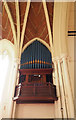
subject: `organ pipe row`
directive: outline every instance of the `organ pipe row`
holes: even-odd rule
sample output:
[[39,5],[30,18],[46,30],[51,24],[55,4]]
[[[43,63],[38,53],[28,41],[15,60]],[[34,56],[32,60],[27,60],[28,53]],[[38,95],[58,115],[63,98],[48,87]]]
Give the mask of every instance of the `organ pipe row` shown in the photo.
[[52,68],[52,60],[50,51],[46,48],[43,44],[36,40],[37,41],[35,41],[25,49],[21,57],[21,69],[36,69],[39,68],[37,69],[46,68]]

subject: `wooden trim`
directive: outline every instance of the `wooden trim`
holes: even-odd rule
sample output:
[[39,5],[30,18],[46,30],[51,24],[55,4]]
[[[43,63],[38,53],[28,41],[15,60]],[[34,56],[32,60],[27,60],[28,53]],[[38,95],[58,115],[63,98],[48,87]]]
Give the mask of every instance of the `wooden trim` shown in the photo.
[[76,36],[76,34],[68,34],[68,36]]
[[53,68],[50,68],[46,69],[19,69],[20,75],[27,75],[28,74],[29,75],[38,74],[42,75],[45,74],[43,75],[47,74],[51,74],[53,72]]
[[68,31],[68,33],[76,33],[76,31]]

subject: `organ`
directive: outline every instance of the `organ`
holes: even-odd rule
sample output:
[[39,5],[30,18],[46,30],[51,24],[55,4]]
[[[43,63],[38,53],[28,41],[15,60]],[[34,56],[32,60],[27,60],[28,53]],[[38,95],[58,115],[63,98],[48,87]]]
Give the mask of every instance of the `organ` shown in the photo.
[[[15,90],[14,101],[18,102],[17,103],[17,104],[22,103],[54,103],[55,100],[57,100],[56,90],[56,86],[54,85],[53,84],[53,80],[52,76],[53,70],[54,69],[52,65],[53,65],[52,63],[51,54],[48,50],[44,45],[37,41],[36,41],[33,43],[27,48],[24,52],[21,57],[22,57],[21,60],[21,68],[19,70],[19,83],[16,87]],[[35,49],[32,49],[33,48]]]

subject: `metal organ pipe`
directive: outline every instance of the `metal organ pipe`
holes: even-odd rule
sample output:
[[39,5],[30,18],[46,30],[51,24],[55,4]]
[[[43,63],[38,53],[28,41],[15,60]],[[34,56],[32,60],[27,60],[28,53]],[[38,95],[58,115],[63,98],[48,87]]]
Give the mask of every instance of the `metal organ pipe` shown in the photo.
[[38,63],[38,69],[39,67],[39,41],[38,44],[38,51],[37,49],[38,53],[37,61]]
[[22,54],[21,59],[21,64],[25,64],[22,66],[21,67],[22,70],[23,68],[26,69],[36,69],[39,68],[37,69],[41,68],[39,69],[44,68],[49,68],[53,66],[49,63],[52,63],[51,54],[49,50],[40,42],[36,40],[37,41],[35,41],[26,48]]

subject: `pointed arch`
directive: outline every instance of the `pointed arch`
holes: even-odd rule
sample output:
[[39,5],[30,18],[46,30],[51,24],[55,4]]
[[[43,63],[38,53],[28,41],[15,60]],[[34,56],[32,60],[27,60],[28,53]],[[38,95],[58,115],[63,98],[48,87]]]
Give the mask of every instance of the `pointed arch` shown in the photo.
[[45,68],[51,68],[52,66],[52,57],[51,53],[47,47],[42,43],[38,40],[37,39],[29,45],[23,52],[21,55],[21,69],[32,69],[36,68],[40,69]]
[[27,43],[25,45],[22,50],[22,54],[24,50],[32,43],[37,40],[38,41],[40,42],[47,47],[50,52],[52,53],[51,48],[45,41],[40,38],[37,37],[31,40]]

